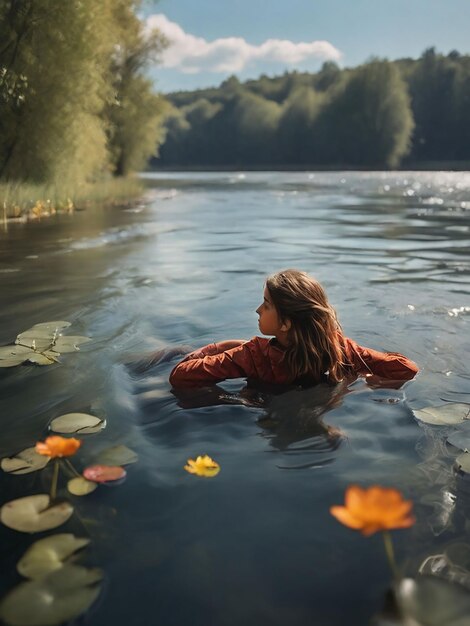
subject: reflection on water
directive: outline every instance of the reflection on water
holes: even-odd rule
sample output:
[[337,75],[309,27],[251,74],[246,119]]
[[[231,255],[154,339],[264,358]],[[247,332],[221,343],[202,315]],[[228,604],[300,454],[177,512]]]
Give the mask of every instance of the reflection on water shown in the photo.
[[[101,599],[87,619],[92,626],[156,623],[237,625],[316,624],[364,626],[380,606],[390,577],[378,541],[366,540],[334,522],[327,509],[341,501],[349,483],[395,485],[415,501],[418,523],[412,530],[395,533],[398,557],[412,576],[428,556],[443,554],[448,543],[468,541],[468,484],[456,480],[452,467],[458,451],[444,442],[451,429],[418,425],[409,409],[447,402],[469,402],[470,302],[470,173],[277,173],[146,174],[150,187],[147,201],[133,209],[88,211],[25,224],[13,224],[0,232],[0,345],[11,343],[19,332],[43,320],[62,319],[73,322],[74,333],[94,338],[77,355],[62,355],[61,363],[45,368],[23,367],[0,371],[1,457],[30,445],[45,434],[45,425],[57,415],[76,410],[107,415],[108,429],[84,440],[85,459],[107,445],[123,443],[139,452],[140,463],[130,468],[125,485],[79,501],[80,516],[100,520],[88,527],[94,552],[92,562],[105,568],[109,582]],[[171,393],[167,380],[182,343],[186,350],[223,338],[253,336],[257,331],[255,312],[266,275],[287,266],[305,269],[324,282],[347,335],[372,348],[405,352],[423,368],[418,378],[400,390],[370,388],[361,379],[345,387],[282,391],[247,387],[240,379],[194,392]],[[1,527],[2,590],[15,584],[14,565],[32,539]],[[2,502],[45,489],[40,474],[20,477],[0,475]],[[222,465],[220,474],[210,482],[190,476],[182,469],[187,458],[207,453]],[[161,356],[150,363],[143,357],[159,349]]]

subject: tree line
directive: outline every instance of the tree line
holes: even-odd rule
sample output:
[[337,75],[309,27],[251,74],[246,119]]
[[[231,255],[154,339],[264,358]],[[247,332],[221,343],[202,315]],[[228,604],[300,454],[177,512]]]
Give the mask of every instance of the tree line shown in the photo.
[[266,76],[242,83],[235,77],[229,78],[217,88],[169,94],[165,97],[174,105],[166,121],[166,139],[158,158],[152,161],[153,166],[223,166],[310,165],[374,167],[395,167],[409,163],[442,162],[470,160],[470,58],[454,51],[445,56],[430,48],[417,60],[403,59],[392,62],[376,58],[357,68],[341,70],[334,62],[326,62],[318,73],[290,72],[272,79]]
[[140,0],[68,0],[59,3],[55,0],[0,0],[0,181],[9,181],[74,185],[112,175],[120,177],[144,166],[162,139],[162,123],[167,104],[165,100],[154,92],[152,82],[144,75],[147,63],[156,59],[166,43],[159,31],[147,32],[144,23],[137,17]]

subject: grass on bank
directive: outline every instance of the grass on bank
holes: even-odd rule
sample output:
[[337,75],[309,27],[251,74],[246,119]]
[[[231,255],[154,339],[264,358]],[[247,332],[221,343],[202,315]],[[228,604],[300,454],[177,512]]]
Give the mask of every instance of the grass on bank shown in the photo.
[[60,212],[68,212],[77,209],[82,209],[96,205],[114,205],[136,200],[143,192],[145,188],[143,183],[137,178],[130,177],[126,178],[112,178],[75,187],[48,184],[36,185],[25,183],[0,183],[0,220],[19,219],[31,219],[48,216]]

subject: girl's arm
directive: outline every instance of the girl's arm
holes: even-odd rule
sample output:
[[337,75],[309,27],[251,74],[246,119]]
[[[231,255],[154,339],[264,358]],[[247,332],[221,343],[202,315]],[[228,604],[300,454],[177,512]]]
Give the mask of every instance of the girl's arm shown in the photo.
[[368,382],[380,382],[380,380],[400,381],[403,382],[413,379],[419,370],[418,366],[412,361],[403,355],[398,353],[390,352],[381,352],[364,347],[359,345],[351,339],[345,338],[345,348],[346,356],[350,362],[356,374],[366,376]]
[[230,340],[226,340],[219,342],[208,344],[205,346],[187,354],[184,360],[188,360],[196,358],[201,358],[205,356],[212,356],[221,353],[225,351],[239,346],[245,343],[247,340],[235,339]]
[[196,386],[215,383],[230,378],[251,377],[256,376],[257,370],[255,362],[257,347],[255,341],[229,340],[208,345],[187,355],[172,371],[169,379],[172,386],[176,388]]

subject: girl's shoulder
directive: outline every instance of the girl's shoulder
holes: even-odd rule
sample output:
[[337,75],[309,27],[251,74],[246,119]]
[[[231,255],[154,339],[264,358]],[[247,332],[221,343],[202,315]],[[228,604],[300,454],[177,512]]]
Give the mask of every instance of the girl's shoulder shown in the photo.
[[250,348],[256,349],[262,352],[267,355],[273,353],[280,353],[281,356],[286,350],[279,344],[275,338],[268,338],[264,337],[254,336],[246,343],[250,344]]

